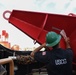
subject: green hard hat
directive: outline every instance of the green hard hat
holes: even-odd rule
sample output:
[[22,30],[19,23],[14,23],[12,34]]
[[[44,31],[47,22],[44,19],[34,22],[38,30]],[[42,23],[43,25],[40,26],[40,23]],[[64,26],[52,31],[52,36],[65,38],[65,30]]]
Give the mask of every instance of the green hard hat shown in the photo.
[[56,45],[60,42],[61,37],[62,36],[52,31],[50,33],[49,31],[46,35],[46,46],[51,46],[52,47]]

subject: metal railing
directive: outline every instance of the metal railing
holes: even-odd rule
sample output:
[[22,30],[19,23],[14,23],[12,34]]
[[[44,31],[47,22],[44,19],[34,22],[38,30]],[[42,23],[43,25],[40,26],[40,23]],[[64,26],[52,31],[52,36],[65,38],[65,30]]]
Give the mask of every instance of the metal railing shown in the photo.
[[14,75],[14,63],[12,59],[13,58],[2,58],[4,59],[0,59],[0,65],[2,65],[8,63],[9,63],[9,66],[10,70],[9,75]]

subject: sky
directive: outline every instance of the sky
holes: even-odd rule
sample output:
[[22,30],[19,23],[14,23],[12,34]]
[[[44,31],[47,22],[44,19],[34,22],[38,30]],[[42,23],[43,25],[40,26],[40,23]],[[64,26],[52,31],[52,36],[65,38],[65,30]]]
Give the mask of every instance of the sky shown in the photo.
[[[2,30],[6,30],[9,34],[9,36],[8,41],[11,42],[11,46],[15,45],[13,44],[18,44],[21,48],[30,47],[36,47],[40,45],[38,43],[36,44],[33,43],[34,40],[29,37],[18,29],[9,23],[8,22],[8,21],[3,18],[3,15],[4,11],[8,10],[11,11],[16,9],[17,10],[32,11],[45,12],[57,14],[61,14],[68,15],[69,13],[73,13],[76,14],[76,3],[75,5],[76,1],[76,0],[0,0],[0,35]],[[10,14],[5,15],[9,18],[10,16]]]

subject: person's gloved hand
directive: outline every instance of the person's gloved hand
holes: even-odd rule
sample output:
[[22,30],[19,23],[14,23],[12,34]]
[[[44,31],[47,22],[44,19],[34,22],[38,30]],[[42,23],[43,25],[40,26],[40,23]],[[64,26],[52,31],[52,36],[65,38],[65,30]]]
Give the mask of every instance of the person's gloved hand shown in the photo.
[[61,30],[60,34],[62,35],[64,39],[67,38],[66,34],[64,30]]
[[65,41],[67,49],[68,48],[70,48],[70,41],[69,36],[68,38],[64,30],[63,29],[60,33],[63,37]]

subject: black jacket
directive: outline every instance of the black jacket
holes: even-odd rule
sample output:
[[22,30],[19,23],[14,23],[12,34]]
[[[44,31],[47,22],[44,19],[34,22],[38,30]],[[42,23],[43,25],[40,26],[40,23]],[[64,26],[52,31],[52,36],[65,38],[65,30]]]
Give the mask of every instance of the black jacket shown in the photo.
[[38,61],[46,64],[48,75],[72,75],[72,66],[73,54],[72,50],[69,48],[65,50],[64,50],[60,48],[56,49],[54,49],[50,51],[51,50],[45,51],[40,52],[42,51],[40,51],[36,53],[35,53],[34,57],[36,61],[37,60]]

